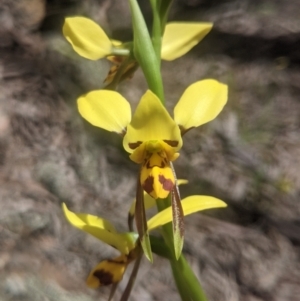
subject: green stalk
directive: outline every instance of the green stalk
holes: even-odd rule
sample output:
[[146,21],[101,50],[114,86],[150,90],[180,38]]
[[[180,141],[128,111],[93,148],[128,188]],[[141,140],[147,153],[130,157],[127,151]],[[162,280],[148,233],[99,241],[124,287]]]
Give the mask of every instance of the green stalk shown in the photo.
[[160,15],[159,13],[161,4],[161,0],[150,0],[151,6],[152,6],[153,16],[152,35],[152,39],[153,47],[159,64],[160,66],[161,58],[161,54],[162,34],[162,29]]
[[181,255],[178,261],[171,260],[170,262],[172,268],[173,274],[177,288],[183,301],[207,301],[205,294],[202,288],[199,283],[197,278],[190,267],[188,263],[183,255]]
[[160,6],[159,12],[161,23],[161,32],[163,36],[165,26],[167,21],[170,8],[173,1],[174,0],[162,0]]
[[150,236],[151,244],[152,249],[154,253],[165,258],[169,259],[177,288],[182,300],[185,301],[189,301],[193,300],[200,301],[207,301],[205,294],[200,285],[197,278],[190,267],[183,254],[177,261],[175,258],[173,249],[170,248],[165,241],[154,236]]
[[143,16],[139,6],[136,0],[129,0],[132,15],[132,19],[134,35],[134,47],[133,51],[136,59],[140,65],[142,69],[146,79],[149,87],[152,92],[156,94],[163,104],[164,102],[164,93],[161,75],[160,70],[160,65],[153,47],[151,39]]

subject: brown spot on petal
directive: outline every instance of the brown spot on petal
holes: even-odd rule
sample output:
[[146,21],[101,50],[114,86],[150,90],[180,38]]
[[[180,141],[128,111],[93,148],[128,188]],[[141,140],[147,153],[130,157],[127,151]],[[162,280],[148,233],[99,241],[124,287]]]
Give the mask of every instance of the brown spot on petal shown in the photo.
[[167,179],[162,175],[159,175],[159,181],[162,185],[164,190],[169,191],[171,191],[173,188],[174,187],[174,183],[171,181],[173,180]]
[[177,147],[179,142],[177,141],[167,140],[163,140],[163,141],[172,147]]
[[109,272],[102,270],[98,270],[94,272],[93,275],[95,277],[98,279],[101,285],[109,285],[113,283],[113,275]]
[[128,144],[129,148],[134,150],[135,149],[142,144],[142,141],[138,141],[134,143],[130,143]]
[[143,188],[149,195],[153,190],[154,179],[153,176],[149,176],[144,182],[143,184]]

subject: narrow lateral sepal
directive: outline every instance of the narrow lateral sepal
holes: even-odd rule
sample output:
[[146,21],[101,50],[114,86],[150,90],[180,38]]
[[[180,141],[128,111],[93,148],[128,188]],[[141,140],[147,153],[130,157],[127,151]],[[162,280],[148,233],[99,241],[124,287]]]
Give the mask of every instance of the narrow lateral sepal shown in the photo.
[[140,251],[138,256],[135,262],[133,269],[126,287],[124,291],[120,300],[121,301],[127,301],[129,297],[134,284],[136,279],[140,264],[142,258],[142,254],[141,251]]
[[172,199],[171,201],[172,205],[173,227],[173,232],[174,246],[175,256],[177,260],[180,256],[182,251],[184,239],[184,215],[181,203],[178,187],[176,184],[171,194]]
[[135,215],[137,231],[139,235],[140,242],[145,255],[150,262],[153,262],[153,258],[151,248],[146,217],[144,199],[144,195],[142,187],[140,183],[140,177],[138,177],[137,189],[136,198],[136,202]]
[[119,282],[115,283],[113,283],[111,288],[109,297],[108,301],[111,301],[115,293],[118,286]]

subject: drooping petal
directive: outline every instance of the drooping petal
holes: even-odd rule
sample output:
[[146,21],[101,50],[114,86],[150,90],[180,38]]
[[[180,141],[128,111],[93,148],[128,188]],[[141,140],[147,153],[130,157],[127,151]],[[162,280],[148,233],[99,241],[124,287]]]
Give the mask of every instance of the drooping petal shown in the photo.
[[185,91],[177,104],[174,109],[174,118],[177,124],[185,131],[193,127],[197,127],[212,120],[220,113],[227,101],[227,85],[221,83],[215,80],[211,79],[199,81],[189,86]]
[[171,194],[171,199],[172,215],[173,219],[172,223],[173,227],[173,234],[174,246],[175,256],[177,260],[180,256],[182,251],[184,239],[184,223],[183,219],[184,215],[178,188],[176,185],[173,190]]
[[142,253],[138,255],[133,268],[130,276],[126,287],[122,294],[120,301],[126,301],[128,300],[132,289],[138,273],[140,264],[142,257]]
[[97,288],[103,285],[108,285],[121,281],[122,279],[128,263],[128,258],[126,255],[122,255],[118,257],[113,259],[107,260],[105,260],[99,263],[91,272],[88,277],[86,282],[88,287],[93,288]]
[[135,215],[136,221],[136,227],[139,235],[139,239],[143,250],[145,255],[150,262],[153,262],[153,258],[152,253],[148,230],[144,203],[144,194],[138,178],[137,184],[136,199]]
[[63,26],[63,33],[65,37],[72,46],[75,51],[81,56],[91,60],[97,60],[106,56],[110,54],[112,49],[112,43],[103,30],[98,24],[91,20],[87,18],[81,17],[70,17],[65,19],[65,22]]
[[165,60],[171,61],[185,54],[192,48],[200,42],[208,33],[211,29],[213,25],[212,23],[197,23],[193,22],[189,23],[185,22],[176,22],[172,23],[168,23],[166,26],[162,41],[161,58]]
[[71,212],[63,202],[62,207],[66,218],[70,223],[70,224],[79,229],[90,234],[105,243],[119,250],[123,254],[127,254],[135,247],[137,238],[137,234],[133,233],[117,233],[112,225],[107,221],[96,216],[90,215],[89,214],[75,213]]
[[158,140],[162,141],[167,140],[167,143],[173,147],[175,151],[179,150],[182,145],[182,141],[179,128],[155,94],[149,90],[142,96],[142,97],[134,114],[131,122],[128,126],[126,135],[124,136],[123,145],[127,152],[132,153],[143,141]]
[[[145,208],[146,210],[151,208],[155,206],[156,204],[156,200],[148,194],[145,191],[144,193],[144,200]],[[134,199],[132,203],[129,211],[129,215],[133,216],[135,212],[135,206],[136,200]],[[184,179],[178,179],[177,181],[177,185],[183,185],[188,183],[188,180]]]
[[124,134],[126,127],[129,123],[131,118],[131,109],[129,104],[126,99],[117,92],[108,90],[96,90],[88,93],[78,98],[78,108],[79,112],[83,118],[93,125],[104,129],[108,131],[115,132],[119,134]]
[[[184,216],[200,211],[208,209],[226,207],[226,203],[216,198],[210,196],[206,196],[194,195],[195,196],[190,196],[182,200],[181,202],[184,214]],[[154,229],[167,223],[172,221],[172,209],[173,208],[169,207],[164,210],[160,212],[153,217],[148,221],[148,227],[149,231]]]

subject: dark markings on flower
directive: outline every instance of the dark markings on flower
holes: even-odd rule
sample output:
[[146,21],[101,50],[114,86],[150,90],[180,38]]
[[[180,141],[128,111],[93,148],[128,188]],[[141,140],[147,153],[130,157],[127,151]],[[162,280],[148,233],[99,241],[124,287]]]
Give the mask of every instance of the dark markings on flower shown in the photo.
[[109,285],[113,283],[113,274],[110,273],[110,272],[103,270],[96,270],[93,274],[93,276],[97,278],[99,281],[101,285]]
[[130,143],[128,144],[129,148],[134,150],[135,149],[142,144],[142,141],[138,141],[134,143]]
[[163,140],[164,142],[173,147],[179,146],[178,145],[178,141],[168,140]]
[[164,190],[169,191],[171,191],[173,189],[174,183],[171,181],[173,180],[167,179],[162,175],[159,175],[159,181],[162,185]]
[[153,176],[149,176],[144,182],[143,184],[143,188],[149,195],[153,190],[154,178]]

